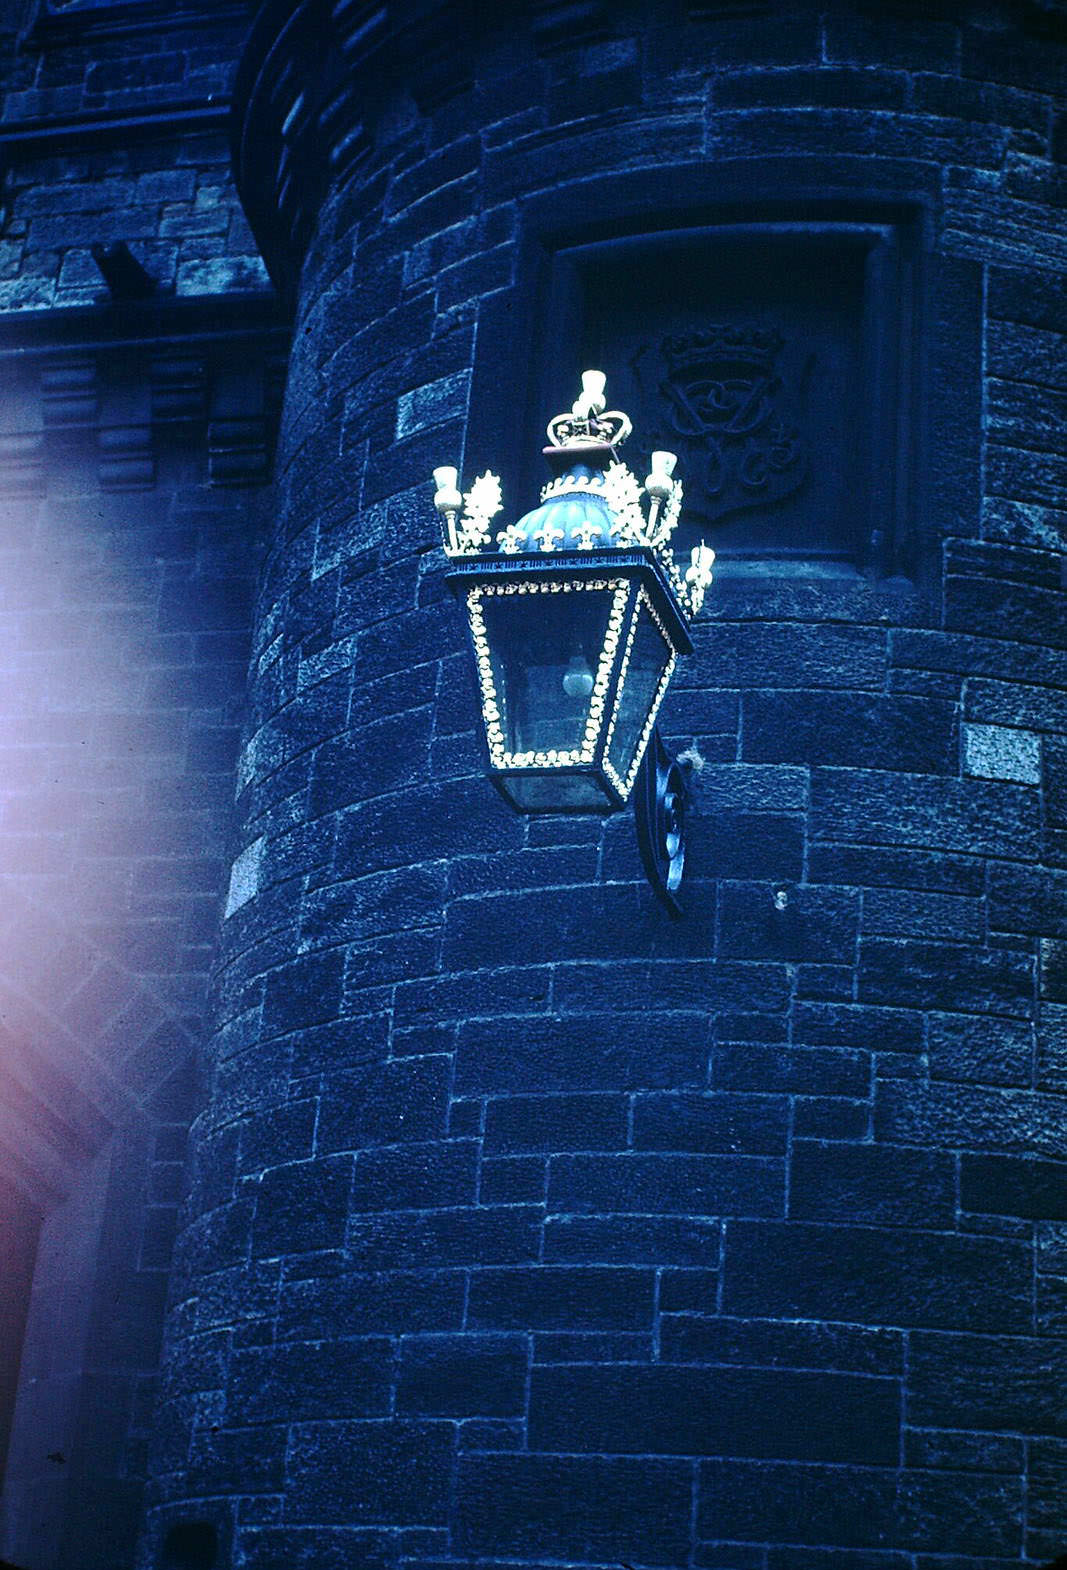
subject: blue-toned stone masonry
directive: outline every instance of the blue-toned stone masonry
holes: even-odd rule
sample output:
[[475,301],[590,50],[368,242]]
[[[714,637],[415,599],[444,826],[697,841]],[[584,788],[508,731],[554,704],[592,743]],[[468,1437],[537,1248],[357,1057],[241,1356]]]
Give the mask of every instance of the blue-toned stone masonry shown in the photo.
[[[366,161],[325,199],[303,272],[278,471],[276,528],[260,593],[238,804],[243,826],[220,970],[210,1102],[197,1127],[189,1225],[180,1241],[157,1520],[212,1519],[240,1565],[689,1565],[717,1570],[1005,1570],[1064,1552],[1065,1081],[1067,981],[1062,495],[1063,307],[1050,280],[1062,254],[1058,43],[1009,25],[840,11],[670,24],[655,9],[573,49],[489,34],[469,88],[420,109],[401,87],[368,118]],[[630,819],[519,819],[484,781],[460,614],[444,590],[428,474],[479,441],[478,369],[487,354],[525,375],[529,250],[559,232],[608,233],[738,204],[747,186],[804,215],[823,203],[917,201],[924,209],[926,432],[916,484],[921,567],[911,582],[720,573],[662,718],[670,741],[697,749],[684,922],[669,923],[643,882]]]

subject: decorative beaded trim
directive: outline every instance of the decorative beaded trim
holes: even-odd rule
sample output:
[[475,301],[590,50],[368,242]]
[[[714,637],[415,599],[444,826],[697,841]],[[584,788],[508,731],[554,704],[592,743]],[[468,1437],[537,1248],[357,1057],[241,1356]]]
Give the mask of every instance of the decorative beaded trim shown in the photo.
[[[666,627],[644,588],[641,587],[629,630],[621,664],[615,708],[610,719],[605,741],[603,764],[605,772],[624,800],[628,799],[653,729],[658,711],[677,662]],[[630,768],[625,779],[620,776],[610,761],[609,753],[641,612],[643,605],[647,609],[666,646],[670,652],[668,661],[658,684],[652,705],[638,741]]]
[[[492,767],[500,769],[553,766],[562,767],[590,764],[593,760],[612,668],[620,637],[628,594],[626,579],[577,579],[545,583],[531,582],[487,585],[468,591],[468,611],[480,681],[482,707]],[[599,662],[582,746],[578,749],[509,753],[506,749],[482,606],[484,597],[524,594],[606,591],[613,594],[604,646]]]

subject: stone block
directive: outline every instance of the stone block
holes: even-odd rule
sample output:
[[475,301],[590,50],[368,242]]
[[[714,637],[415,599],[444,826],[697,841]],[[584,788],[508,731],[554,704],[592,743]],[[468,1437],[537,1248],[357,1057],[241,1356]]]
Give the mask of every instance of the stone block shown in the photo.
[[191,1221],[179,1238],[176,1253],[176,1262],[180,1268],[199,1273],[245,1263],[248,1259],[252,1224],[253,1207],[250,1201],[244,1198],[222,1205]]
[[1042,1002],[1037,1037],[1037,1084],[1040,1089],[1061,1090],[1067,1080],[1067,1007],[1050,1002]]
[[458,1436],[459,1452],[464,1453],[483,1451],[515,1451],[524,1449],[525,1429],[525,1420],[510,1420],[473,1418],[461,1421]]
[[806,768],[780,764],[708,764],[691,783],[699,812],[716,813],[721,810],[756,814],[768,812],[776,814],[807,810],[808,772]]
[[238,1166],[241,1174],[260,1173],[270,1167],[301,1161],[312,1155],[318,1106],[311,1098],[300,1101],[292,1101],[246,1120],[241,1124]]
[[1044,791],[1046,820],[1051,826],[1061,828],[1067,826],[1067,741],[1059,737],[1047,737],[1043,742],[1044,780]]
[[972,897],[907,890],[872,889],[864,893],[861,924],[864,935],[912,936],[954,941],[980,942],[984,934],[984,914],[981,901]]
[[794,1109],[794,1134],[797,1139],[830,1140],[842,1140],[852,1143],[864,1141],[870,1137],[871,1108],[868,1101],[858,1101],[840,1097],[824,1097],[811,1096],[797,1098]]
[[630,1558],[645,1564],[676,1565],[686,1556],[691,1504],[690,1468],[682,1461],[622,1457],[564,1456],[465,1455],[459,1463],[454,1541],[461,1553],[508,1558],[524,1555],[607,1564]]
[[[959,77],[952,72],[935,74],[924,69],[912,77],[913,102],[919,112],[956,117],[973,121],[984,121],[1034,130],[1043,130],[1043,122],[1039,96],[1025,92]],[[999,315],[1004,307],[992,288],[990,294],[990,312]]]
[[[1067,632],[1063,624],[1061,591],[1016,582],[965,577],[950,577],[945,581],[946,626],[952,631],[995,637],[1008,625],[1019,643],[1035,643],[1046,648],[1061,649],[1067,646]],[[994,493],[1056,505],[1062,497],[1067,467],[1064,461],[1047,455],[1023,454],[991,445],[988,484]]]
[[222,1494],[230,1489],[236,1477],[249,1492],[276,1492],[283,1487],[286,1470],[286,1430],[283,1425],[261,1426],[225,1429],[214,1425],[209,1429],[201,1428],[193,1432],[184,1480],[186,1488],[201,1494]]
[[485,1118],[485,1148],[487,1152],[558,1152],[572,1150],[615,1150],[626,1146],[629,1104],[622,1094],[590,1094],[520,1095],[487,1101]]
[[1067,1397],[1064,1392],[1062,1350],[1046,1338],[1032,1340],[1024,1336],[959,1336],[918,1333],[912,1336],[908,1378],[908,1417],[918,1425],[968,1431],[1015,1432],[1067,1437]]
[[396,1399],[398,1413],[407,1416],[446,1417],[506,1417],[525,1413],[528,1352],[525,1338],[483,1335],[407,1337],[402,1341]]
[[429,770],[432,712],[426,708],[379,720],[326,742],[317,749],[313,760],[310,813],[318,816],[344,809],[357,802],[366,801],[427,777]]
[[791,993],[790,978],[785,963],[714,962],[696,957],[684,960],[657,959],[651,964],[562,964],[556,967],[553,998],[556,1009],[564,1015],[602,1014],[614,1008],[617,1014],[638,1014],[648,1009],[648,999],[654,996],[664,1011],[703,1015],[747,1011],[781,1015],[788,1007]]
[[713,101],[716,107],[746,108],[763,106],[804,107],[808,106],[887,109],[903,107],[906,78],[901,73],[877,69],[823,68],[817,69],[739,70],[717,81],[713,90]]
[[706,1065],[706,1027],[697,1015],[662,1015],[657,1019],[654,1052],[649,1050],[647,1040],[620,1029],[618,1016],[530,1017],[520,1022],[473,1020],[461,1025],[457,1039],[455,1089],[458,1094],[538,1094],[650,1088],[703,1083]]
[[652,1329],[654,1272],[649,1269],[584,1266],[548,1266],[514,1270],[482,1269],[471,1277],[469,1315],[470,1328],[489,1330],[543,1330],[626,1331]]
[[[910,773],[946,773],[954,771],[955,723],[952,705],[931,699],[900,696],[890,698],[853,692],[756,692],[746,692],[743,701],[743,759],[751,763],[805,763],[818,766],[897,770]],[[1016,774],[993,777],[1017,778]]]
[[361,1271],[290,1280],[283,1285],[279,1298],[278,1329],[279,1339],[317,1341],[335,1337],[338,1325],[358,1326],[361,1332],[400,1335],[419,1332],[458,1330],[462,1324],[465,1289],[463,1273],[420,1266],[414,1270],[393,1272],[387,1276]]
[[288,1344],[237,1351],[232,1358],[227,1396],[228,1419],[239,1425],[274,1422],[282,1411],[290,1422],[358,1417],[385,1417],[390,1411],[393,1351],[387,1337]]
[[723,1091],[742,1092],[817,1094],[835,1096],[865,1096],[870,1087],[871,1061],[867,1053],[800,1047],[796,1048],[729,1043],[715,1046],[712,1052],[712,1071],[714,1083]]
[[[338,866],[387,868],[451,856],[520,848],[523,822],[487,790],[478,796],[472,795],[470,780],[439,781],[416,790],[401,790],[383,798],[360,803],[343,812],[337,826],[336,856]],[[470,968],[479,962],[479,954],[489,947],[488,963],[498,963],[505,953],[500,946],[491,944],[491,934],[482,933],[480,946],[472,931],[474,913],[457,904],[453,943],[457,946],[469,946],[468,963],[454,968]]]
[[931,1077],[936,1080],[1002,1085],[1029,1086],[1033,1059],[1033,1028],[1025,1021],[933,1013],[928,1016],[928,1048]]
[[510,957],[502,956],[504,962],[499,968],[432,976],[399,985],[395,990],[394,1015],[398,1028],[405,1029],[437,1022],[450,1022],[480,1017],[547,1013],[550,989],[550,973],[547,967],[514,965]]
[[1067,938],[1067,872],[1004,864],[991,867],[989,875],[989,915],[991,927],[998,931]]
[[469,370],[446,376],[402,394],[397,400],[396,439],[402,440],[423,430],[438,426],[466,413],[470,376]]
[[860,906],[855,891],[798,886],[777,891],[771,884],[722,884],[720,898],[720,951],[726,959],[773,959],[794,962],[850,962],[854,954]]
[[391,1213],[353,1217],[346,1241],[362,1265],[382,1271],[525,1264],[538,1258],[541,1214],[540,1208],[506,1205],[493,1207],[457,1207],[429,1212],[396,1210]]
[[432,1209],[474,1203],[479,1148],[473,1139],[432,1143],[406,1142],[396,1148],[383,1148],[360,1151],[356,1156],[351,1201],[354,1210],[365,1212],[411,1208]]
[[651,1361],[653,1349],[652,1333],[620,1332],[613,1333],[548,1331],[535,1333],[533,1338],[534,1364],[541,1366],[561,1363],[588,1362],[610,1363]]
[[790,1166],[790,1215],[800,1220],[930,1228],[951,1227],[955,1218],[956,1198],[955,1160],[950,1155],[882,1145],[824,1146],[799,1140],[794,1144]]
[[875,64],[907,70],[941,71],[952,74],[958,70],[960,39],[959,27],[951,20],[932,18],[911,18],[906,28],[896,27],[890,19],[874,15],[840,15],[828,20],[825,35],[825,58],[831,62],[847,61],[859,65]]
[[1035,1531],[1050,1534],[1053,1540],[1062,1532],[1062,1525],[1067,1509],[1067,1449],[1062,1440],[1043,1438],[1031,1442],[1028,1496],[1028,1523]]
[[696,1215],[780,1215],[784,1207],[784,1167],[778,1160],[757,1157],[728,1155],[682,1155],[657,1152],[653,1154],[589,1155],[558,1156],[550,1162],[548,1203],[550,1210],[562,1213],[628,1213]]
[[[528,847],[519,852],[476,857],[468,856],[455,859],[448,870],[448,893],[453,898],[527,888],[538,890],[554,885],[589,884],[597,881],[599,866],[599,847],[593,846]],[[473,737],[462,739],[465,748],[469,743],[473,751]],[[481,769],[482,759],[479,750],[476,768]],[[457,739],[449,738],[449,745]]]
[[481,1204],[492,1205],[541,1203],[544,1199],[546,1184],[546,1164],[542,1157],[515,1157],[495,1158],[483,1157],[479,1171],[478,1199]]
[[838,845],[829,843],[812,846],[809,855],[809,876],[812,881],[893,890],[906,889],[975,896],[984,893],[984,865],[978,858],[886,846]]
[[877,1137],[884,1141],[1025,1155],[1044,1155],[1056,1160],[1062,1153],[1061,1111],[1056,1097],[1030,1090],[938,1085],[930,1087],[894,1081],[877,1087],[875,1123]]
[[899,1377],[904,1367],[904,1335],[898,1331],[872,1329],[851,1325],[737,1319],[724,1316],[704,1317],[694,1314],[664,1315],[661,1330],[661,1357],[665,1363],[694,1363],[738,1365],[747,1368],[825,1369],[845,1373]]
[[866,938],[860,944],[859,991],[861,1001],[979,1014],[995,1007],[1000,1014],[1028,1017],[1033,1011],[1033,958],[1027,954],[970,948],[960,944],[935,943],[909,939],[897,940]]
[[850,1001],[854,991],[854,978],[852,968],[849,964],[843,962],[835,964],[818,964],[802,963],[797,966],[797,986],[796,995],[798,1001]]
[[258,1187],[252,1238],[253,1256],[264,1257],[336,1247],[344,1241],[352,1175],[352,1158],[343,1156],[334,1156],[308,1161],[292,1163],[265,1172]]
[[1018,1436],[986,1433],[975,1433],[911,1427],[905,1432],[905,1457],[908,1465],[918,1468],[958,1471],[1017,1473],[1023,1469],[1023,1442]]
[[1067,728],[1067,696],[1060,690],[1023,683],[979,679],[968,682],[965,713],[968,720],[992,726],[1021,727],[1026,731],[1046,731],[1061,732]]
[[[798,1005],[794,1012],[794,1040],[811,1046],[886,1051],[917,1054],[922,1051],[924,1040],[922,1022],[910,1008],[883,1008],[852,1003],[829,1003],[811,1002]],[[846,1089],[828,1093],[848,1094]]]
[[964,772],[971,776],[1037,785],[1041,779],[1041,743],[1039,735],[1033,732],[1004,726],[971,723],[963,726]]
[[800,815],[788,815],[771,812],[745,812],[722,809],[709,821],[695,821],[689,832],[700,847],[700,864],[715,877],[745,881],[770,880],[777,884],[800,881],[803,869],[803,821]]
[[1036,1219],[1067,1219],[1067,1165],[1057,1162],[1012,1157],[963,1155],[960,1164],[960,1204],[962,1210],[985,1214],[1018,1216]]
[[242,1530],[240,1536],[240,1550],[247,1570],[273,1570],[282,1563],[290,1570],[394,1570],[400,1547],[395,1535],[384,1532],[372,1532],[363,1527],[326,1527],[262,1526],[258,1523]]
[[322,953],[303,955],[270,972],[265,986],[262,1024],[265,1036],[280,1035],[336,1018],[341,1012],[343,975],[345,955],[339,948]]
[[834,769],[817,769],[812,778],[812,832],[814,840],[905,847],[979,855],[1036,858],[1038,849],[1036,802],[1032,790],[1016,784]]
[[310,1025],[291,1039],[291,1076],[296,1080],[327,1072],[340,1075],[346,1070],[381,1061],[388,1047],[390,1021],[387,1012],[374,1012],[377,1003],[385,1001],[378,992],[362,995],[363,1009],[352,1006],[351,1017],[318,1026]]
[[975,1331],[1019,1332],[1029,1325],[1029,1249],[1003,1240],[857,1226],[745,1220],[729,1223],[726,1242],[723,1306],[726,1313],[837,1320],[891,1326],[924,1326]]
[[454,1427],[451,1423],[349,1421],[296,1424],[291,1428],[286,1460],[286,1507],[289,1520],[320,1525],[332,1522],[394,1525],[445,1524],[448,1512],[449,1481],[454,1449]]
[[632,1143],[635,1150],[713,1152],[755,1155],[779,1155],[785,1152],[789,1106],[783,1097],[751,1096],[718,1092],[698,1093],[641,1094],[632,1098]]
[[[700,1465],[698,1527],[702,1535],[729,1533],[731,1538],[876,1550],[890,1537],[912,1549],[987,1556],[990,1551],[1010,1556],[1019,1543],[1022,1510],[1020,1485],[1014,1479],[922,1471],[898,1472],[881,1468],[743,1463],[709,1460]],[[859,1563],[872,1563],[865,1553]]]
[[899,1382],[824,1372],[750,1368],[701,1369],[696,1367],[600,1368],[572,1367],[534,1368],[531,1379],[529,1428],[531,1449],[650,1455],[711,1455],[889,1464],[899,1456]]
[[629,1265],[717,1268],[720,1242],[719,1222],[698,1217],[627,1215],[590,1216],[550,1215],[545,1219],[544,1258],[550,1264]]
[[439,1138],[445,1133],[451,1063],[445,1054],[375,1063],[351,1072],[331,1074],[321,1101],[318,1132],[319,1148],[326,1152],[342,1149],[357,1151],[373,1146]]

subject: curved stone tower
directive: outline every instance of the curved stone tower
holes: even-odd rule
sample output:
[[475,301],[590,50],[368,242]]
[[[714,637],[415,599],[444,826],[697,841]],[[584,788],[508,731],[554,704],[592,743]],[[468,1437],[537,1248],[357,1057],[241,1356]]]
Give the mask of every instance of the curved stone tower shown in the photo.
[[[195,1566],[693,1565],[710,1570],[983,1570],[1044,1562],[1067,1549],[1067,1419],[1064,1415],[1067,1021],[1067,641],[1062,614],[1062,233],[1063,30],[1054,5],[729,7],[704,4],[367,5],[285,0],[260,12],[238,83],[237,174],[254,232],[296,319],[239,779],[240,839],[224,926],[209,1102],[194,1129],[194,1184],[178,1262],[146,1564]],[[601,366],[641,445],[677,449],[692,522],[720,551],[716,580],[661,718],[668,740],[698,751],[683,920],[669,921],[643,883],[630,815],[521,818],[485,782],[462,615],[445,591],[429,472],[442,462],[502,473],[511,517],[536,503],[541,430],[589,364]]]

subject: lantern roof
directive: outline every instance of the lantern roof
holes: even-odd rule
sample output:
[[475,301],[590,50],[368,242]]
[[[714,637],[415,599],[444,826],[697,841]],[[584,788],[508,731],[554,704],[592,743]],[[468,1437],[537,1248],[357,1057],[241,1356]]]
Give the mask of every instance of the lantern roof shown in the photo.
[[499,531],[491,526],[504,505],[499,478],[489,471],[475,479],[465,494],[458,490],[458,471],[452,468],[435,469],[435,503],[443,521],[445,553],[453,559],[535,556],[541,560],[559,553],[584,553],[610,567],[612,553],[640,549],[654,557],[685,619],[697,615],[710,582],[714,552],[704,544],[694,547],[683,574],[670,543],[679,519],[683,495],[681,482],[674,477],[675,454],[655,451],[643,486],[615,451],[633,431],[629,418],[620,411],[606,411],[603,372],[585,371],[581,393],[569,411],[555,416],[547,427],[549,444],[543,451],[555,474],[541,492],[539,505]]

